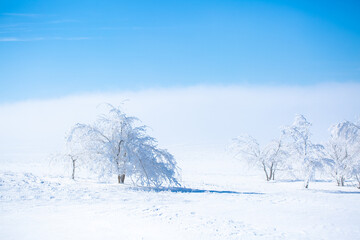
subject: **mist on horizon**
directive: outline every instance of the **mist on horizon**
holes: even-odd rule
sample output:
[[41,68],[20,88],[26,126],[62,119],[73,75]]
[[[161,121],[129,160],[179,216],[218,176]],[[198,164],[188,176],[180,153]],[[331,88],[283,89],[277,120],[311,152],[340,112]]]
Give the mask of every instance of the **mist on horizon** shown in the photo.
[[177,146],[196,146],[200,149],[208,147],[224,149],[231,139],[241,134],[249,134],[255,137],[263,144],[280,136],[280,127],[291,124],[295,114],[304,114],[312,124],[313,140],[320,142],[326,141],[329,134],[328,129],[331,125],[343,120],[356,120],[360,106],[358,94],[360,88],[359,84],[325,84],[316,86],[296,87],[243,87],[239,86],[225,87],[216,86],[162,89],[112,93],[86,94],[46,100],[33,100],[0,105],[0,118],[2,122],[1,126],[0,151],[1,161],[12,158],[18,154],[25,155],[51,153],[63,150],[66,134],[75,123],[93,123],[98,115],[105,113],[107,109],[104,103],[109,103],[115,106],[120,106],[128,115],[137,117],[141,120],[141,124],[147,125],[151,134],[158,139],[159,145],[166,148],[173,148]]

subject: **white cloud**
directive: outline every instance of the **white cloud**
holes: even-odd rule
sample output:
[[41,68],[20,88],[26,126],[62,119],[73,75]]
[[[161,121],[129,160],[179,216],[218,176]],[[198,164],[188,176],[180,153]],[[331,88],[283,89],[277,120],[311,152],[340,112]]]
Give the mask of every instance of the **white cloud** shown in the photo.
[[91,38],[87,37],[56,37],[46,38],[42,37],[32,38],[27,38],[9,37],[2,37],[4,38],[0,38],[0,42],[22,42],[35,41],[52,40],[59,40],[72,41],[87,40]]
[[43,38],[25,38],[9,37],[2,37],[4,38],[0,38],[0,42],[16,42],[31,41],[40,41],[45,39]]
[[82,40],[87,40],[91,38],[87,37],[55,37],[53,38],[49,38],[49,40],[62,40],[73,41],[71,40],[75,41]]
[[38,17],[43,15],[31,13],[4,13],[1,15],[11,16],[26,17]]
[[59,20],[54,20],[47,23],[51,24],[55,24],[66,23],[70,23],[79,22],[78,20],[68,19],[63,19]]
[[0,105],[0,157],[8,156],[12,154],[45,153],[61,150],[65,134],[73,124],[78,122],[89,123],[95,120],[97,115],[104,112],[104,107],[101,103],[107,102],[117,106],[126,99],[130,99],[122,106],[128,114],[139,117],[145,124],[151,127],[152,134],[158,138],[160,146],[170,147],[175,145],[190,144],[194,145],[211,144],[223,146],[232,138],[243,133],[248,133],[264,142],[279,135],[279,126],[291,124],[295,113],[302,113],[313,123],[314,139],[318,141],[326,140],[328,134],[327,129],[332,124],[345,119],[354,120],[359,113],[360,107],[360,84],[328,84],[324,85],[299,87],[199,87],[147,90],[135,92],[125,92],[81,95],[49,100],[36,100]]
[[9,37],[5,37],[7,38],[0,38],[0,42],[8,42],[21,41],[19,38]]

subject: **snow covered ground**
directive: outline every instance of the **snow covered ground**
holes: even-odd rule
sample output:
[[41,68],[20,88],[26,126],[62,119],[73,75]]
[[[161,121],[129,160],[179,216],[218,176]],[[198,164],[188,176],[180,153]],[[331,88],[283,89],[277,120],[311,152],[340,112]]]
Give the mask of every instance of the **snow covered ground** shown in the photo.
[[107,183],[81,177],[75,181],[70,180],[67,173],[64,177],[47,170],[49,166],[45,159],[41,162],[30,160],[15,164],[1,162],[0,183],[0,239],[129,239],[360,239],[360,191],[349,183],[347,187],[337,187],[333,182],[325,181],[312,182],[308,190],[303,189],[303,182],[283,179],[272,182],[264,181],[262,173],[248,169],[239,163],[232,160],[222,149],[211,146],[173,146],[168,149],[174,153],[182,170],[182,188],[153,189],[132,187],[129,181],[124,185],[115,184],[116,178],[113,182]]

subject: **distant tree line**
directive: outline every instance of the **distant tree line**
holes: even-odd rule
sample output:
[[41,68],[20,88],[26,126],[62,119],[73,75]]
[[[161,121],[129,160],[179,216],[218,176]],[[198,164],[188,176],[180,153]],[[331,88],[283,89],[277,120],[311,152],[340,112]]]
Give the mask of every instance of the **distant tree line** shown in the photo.
[[[179,185],[179,170],[173,155],[166,150],[158,147],[156,139],[147,134],[147,127],[136,124],[140,121],[134,117],[128,116],[119,108],[108,105],[109,109],[107,114],[99,116],[93,124],[77,124],[71,129],[66,138],[66,153],[61,157],[71,163],[72,176],[74,180],[79,167],[86,167],[100,176],[117,176],[117,182],[121,184],[128,178],[134,185],[159,187],[163,185]],[[360,124],[347,121],[340,122],[329,128],[330,136],[326,143],[321,144],[312,142],[311,123],[301,114],[295,116],[294,122],[290,125],[282,127],[279,136],[264,146],[260,146],[256,139],[248,135],[242,135],[233,139],[229,147],[230,152],[234,154],[234,157],[251,165],[255,165],[263,171],[267,181],[274,180],[280,171],[287,172],[296,177],[304,180],[304,187],[308,188],[317,171],[327,174],[335,180],[338,186],[344,186],[347,180],[355,181],[360,189]]]
[[332,177],[336,182],[338,186],[344,186],[346,180],[352,180],[357,182],[358,189],[360,186],[360,124],[347,121],[340,122],[334,125],[329,128],[330,136],[326,143],[322,144],[317,144],[312,141],[311,136],[311,123],[302,115],[296,115],[293,123],[288,126],[282,127],[279,137],[262,147],[260,145],[256,139],[248,135],[242,135],[232,140],[229,149],[235,157],[246,162],[251,165],[255,165],[263,170],[267,181],[274,180],[277,172],[279,170],[288,172],[303,179],[305,188],[309,188],[309,183],[314,177],[316,171],[320,171],[325,173]]

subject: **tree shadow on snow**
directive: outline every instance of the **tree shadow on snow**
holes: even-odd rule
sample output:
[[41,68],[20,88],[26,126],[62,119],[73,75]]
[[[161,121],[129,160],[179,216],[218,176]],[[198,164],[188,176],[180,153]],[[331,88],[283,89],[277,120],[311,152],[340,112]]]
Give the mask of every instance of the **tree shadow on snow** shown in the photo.
[[360,191],[351,191],[335,190],[317,190],[317,192],[329,193],[334,194],[360,194]]
[[149,187],[146,187],[142,188],[137,188],[139,189],[147,191],[161,192],[165,192],[184,193],[208,193],[227,194],[244,194],[248,195],[259,194],[263,194],[265,193],[253,192],[239,192],[235,191],[219,190],[214,190],[198,189],[194,188],[178,187],[161,188]]
[[305,180],[295,179],[277,179],[279,180],[272,181],[270,182],[274,183],[278,182],[285,183],[302,182]]
[[[290,183],[297,182],[304,182],[304,180],[302,179],[281,179],[274,181],[277,182]],[[332,182],[332,180],[311,180],[311,182],[323,182],[325,183]]]

